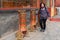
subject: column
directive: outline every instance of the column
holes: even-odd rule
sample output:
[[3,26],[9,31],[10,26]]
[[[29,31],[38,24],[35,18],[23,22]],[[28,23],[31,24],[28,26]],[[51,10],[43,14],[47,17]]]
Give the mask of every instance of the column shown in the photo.
[[40,0],[37,0],[37,8],[40,8]]
[[1,9],[3,6],[3,0],[1,0]]
[[31,9],[30,18],[30,23],[31,31],[35,31],[33,30],[36,29],[36,10],[35,9]]
[[55,12],[54,10],[55,10],[54,4],[54,0],[51,0],[51,17],[53,17]]

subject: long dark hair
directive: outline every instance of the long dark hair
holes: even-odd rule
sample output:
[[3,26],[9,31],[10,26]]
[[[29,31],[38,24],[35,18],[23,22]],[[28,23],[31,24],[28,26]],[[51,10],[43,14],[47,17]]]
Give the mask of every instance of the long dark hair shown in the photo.
[[43,4],[46,9],[45,3],[40,3],[40,10],[42,8],[41,5]]

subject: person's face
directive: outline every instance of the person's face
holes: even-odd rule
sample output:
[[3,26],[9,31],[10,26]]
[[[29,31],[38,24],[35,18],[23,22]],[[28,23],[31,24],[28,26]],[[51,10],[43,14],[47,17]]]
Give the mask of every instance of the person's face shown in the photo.
[[44,4],[41,4],[41,7],[44,7]]

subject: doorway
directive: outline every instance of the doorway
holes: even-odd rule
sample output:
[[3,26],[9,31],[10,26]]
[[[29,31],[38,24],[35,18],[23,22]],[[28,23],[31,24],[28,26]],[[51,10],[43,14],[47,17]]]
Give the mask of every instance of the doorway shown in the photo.
[[57,11],[55,16],[53,17],[55,18],[59,18],[60,20],[60,4],[59,0],[54,0],[54,2],[56,10]]

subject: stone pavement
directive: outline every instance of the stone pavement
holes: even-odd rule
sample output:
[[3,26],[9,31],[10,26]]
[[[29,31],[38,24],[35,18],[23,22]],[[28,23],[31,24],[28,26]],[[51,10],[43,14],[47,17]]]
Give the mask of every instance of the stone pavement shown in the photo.
[[[25,36],[23,40],[60,40],[60,22],[53,22],[48,20],[47,23],[47,27],[45,32],[40,32],[40,27],[38,27],[36,28],[38,29],[33,32],[28,32],[28,35],[26,37]],[[2,40],[15,40],[15,33],[14,33],[10,35],[9,34],[9,38],[8,36],[4,39]],[[1,39],[0,38],[0,40],[1,40]]]
[[60,40],[60,22],[55,22],[47,21],[47,27],[45,32],[40,32],[40,29],[38,27],[37,30],[33,32],[29,32],[27,37],[26,37],[22,40]]
[[6,36],[15,31],[18,29],[18,13],[17,12],[13,12],[9,13],[10,12],[3,12],[5,13],[0,13],[0,36],[2,37]]

